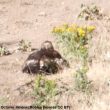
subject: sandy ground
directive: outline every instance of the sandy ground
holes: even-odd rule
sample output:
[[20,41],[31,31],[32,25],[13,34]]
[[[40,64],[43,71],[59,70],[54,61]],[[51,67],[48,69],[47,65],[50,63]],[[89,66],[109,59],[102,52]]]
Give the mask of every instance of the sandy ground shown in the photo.
[[[102,7],[104,12],[108,14],[110,14],[110,1],[108,0],[58,0],[0,0],[0,41],[1,43],[5,43],[10,47],[16,47],[21,39],[28,40],[32,42],[32,46],[38,48],[39,48],[41,43],[46,40],[50,40],[54,43],[53,35],[51,33],[52,28],[57,25],[59,25],[65,23],[74,23],[78,22],[77,18],[76,18],[80,10],[80,7],[81,3],[89,4],[91,3],[95,3]],[[31,100],[27,99],[29,98],[18,97],[18,93],[12,91],[16,88],[20,85],[24,84],[26,82],[31,80],[35,76],[26,75],[28,74],[23,74],[21,71],[21,67],[24,61],[28,55],[30,53],[23,53],[17,52],[19,53],[14,53],[13,55],[0,57],[0,98],[9,98],[11,93],[13,93],[12,98],[12,102],[9,103],[14,104],[31,104]],[[102,63],[101,65],[102,67],[99,66],[99,68],[103,68]],[[102,74],[103,76],[103,72],[106,70],[102,70]],[[62,74],[57,77],[62,77]],[[97,71],[99,70],[97,67]],[[93,72],[92,70],[91,73]]]

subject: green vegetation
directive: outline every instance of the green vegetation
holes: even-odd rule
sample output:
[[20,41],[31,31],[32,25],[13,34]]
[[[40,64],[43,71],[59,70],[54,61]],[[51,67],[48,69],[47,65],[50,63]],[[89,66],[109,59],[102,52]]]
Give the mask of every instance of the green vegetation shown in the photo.
[[8,99],[6,98],[1,97],[0,100],[0,106],[1,106],[5,104],[6,104],[6,103]]
[[91,81],[89,81],[86,74],[88,70],[88,69],[83,67],[82,69],[78,69],[76,72],[75,77],[75,88],[76,90],[88,93],[88,94],[91,93],[91,89],[92,85],[91,86]]
[[2,44],[1,43],[0,50],[0,56],[7,55],[11,54],[7,48]]
[[23,51],[24,52],[31,51],[31,42],[26,41],[22,39],[19,43],[19,50]]
[[53,99],[56,94],[57,94],[56,85],[55,81],[46,79],[46,78],[40,75],[38,76],[37,77],[37,78],[35,82],[35,92],[36,100],[35,105],[41,105],[39,106],[46,105],[50,104],[50,103],[52,99],[52,97]]
[[104,16],[101,12],[100,8],[98,7],[94,4],[89,5],[89,7],[87,4],[87,6],[83,4],[81,4],[81,11],[79,15],[78,14],[78,18],[81,18],[85,20],[95,20],[99,19],[97,20],[103,19]]
[[62,50],[63,54],[67,57],[72,58],[74,58],[74,56],[79,59],[83,59],[82,60],[86,58],[88,55],[88,41],[91,37],[91,35],[95,28],[94,26],[79,26],[75,24],[70,25],[66,24],[63,25],[58,27],[54,27],[52,32],[57,36],[56,39],[57,43],[58,41],[59,46]]
[[59,45],[63,47],[61,48],[63,51],[64,55],[69,56],[70,56],[71,59],[75,58],[74,57],[78,59],[81,64],[81,65],[77,71],[76,70],[75,81],[76,90],[79,90],[83,92],[87,92],[90,88],[90,82],[87,77],[87,73],[89,68],[88,67],[88,57],[89,51],[88,53],[89,48],[89,44],[91,37],[92,39],[92,34],[95,29],[95,26],[79,26],[75,24],[73,25],[64,24],[64,25],[58,27],[54,27],[52,32],[57,36],[56,39]]

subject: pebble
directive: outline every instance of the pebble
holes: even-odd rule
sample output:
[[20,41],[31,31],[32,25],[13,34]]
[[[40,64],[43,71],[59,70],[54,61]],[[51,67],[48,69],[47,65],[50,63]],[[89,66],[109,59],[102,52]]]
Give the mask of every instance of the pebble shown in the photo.
[[47,15],[46,12],[41,12],[37,15],[42,16],[46,16]]

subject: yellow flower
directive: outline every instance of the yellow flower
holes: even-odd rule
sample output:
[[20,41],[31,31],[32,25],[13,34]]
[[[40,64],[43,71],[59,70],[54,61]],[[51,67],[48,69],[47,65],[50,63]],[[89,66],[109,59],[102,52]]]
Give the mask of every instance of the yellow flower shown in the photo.
[[82,28],[77,28],[77,29],[79,36],[84,37],[86,34],[85,30]]
[[95,26],[89,26],[88,25],[87,30],[90,34],[92,32],[97,28]]
[[84,49],[84,46],[80,46],[80,49]]
[[72,24],[71,27],[75,29],[78,27],[76,24]]
[[52,32],[55,33],[62,33],[64,30],[62,28],[58,27],[54,27]]
[[70,26],[67,24],[63,24],[63,26],[62,27],[66,29]]
[[72,32],[73,33],[77,32],[77,25],[73,24],[67,28],[67,32]]
[[67,30],[67,32],[71,32],[71,33],[76,31],[71,27],[70,26]]

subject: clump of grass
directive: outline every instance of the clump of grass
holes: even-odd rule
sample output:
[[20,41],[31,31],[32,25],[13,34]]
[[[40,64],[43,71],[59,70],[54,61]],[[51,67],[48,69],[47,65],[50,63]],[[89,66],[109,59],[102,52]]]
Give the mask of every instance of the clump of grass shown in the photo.
[[91,85],[92,87],[91,81],[89,81],[86,74],[88,70],[88,68],[86,67],[82,67],[84,68],[81,68],[76,71],[75,78],[75,88],[76,90],[88,93],[92,92],[91,91]]
[[19,43],[19,50],[23,51],[24,52],[31,51],[31,42],[26,41],[22,39]]
[[49,80],[40,75],[39,75],[36,80],[35,83],[35,96],[36,98],[35,105],[41,106],[50,104],[50,103],[52,99],[52,97],[53,99],[56,94],[57,94],[56,85],[55,81],[51,80]]
[[2,44],[0,46],[0,56],[7,55],[11,54],[9,50]]
[[103,18],[105,15],[101,13],[101,9],[97,6],[94,4],[92,4],[88,6],[84,5],[86,4],[81,4],[81,11],[79,15],[78,14],[78,18],[83,18],[85,20],[92,20],[99,19],[97,20],[103,19]]
[[8,99],[9,98],[2,98],[4,97],[0,98],[0,106],[5,105],[7,103]]

